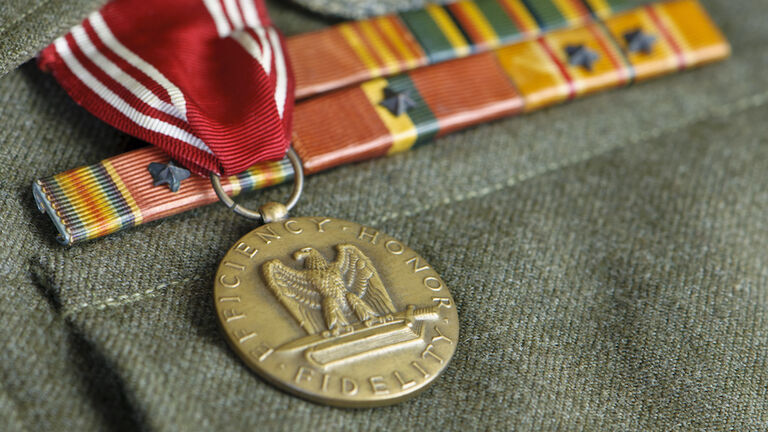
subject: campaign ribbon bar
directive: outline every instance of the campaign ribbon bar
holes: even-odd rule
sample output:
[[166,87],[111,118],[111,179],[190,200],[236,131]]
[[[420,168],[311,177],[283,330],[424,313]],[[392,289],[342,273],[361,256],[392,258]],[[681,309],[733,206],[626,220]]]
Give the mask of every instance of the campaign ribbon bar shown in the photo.
[[[696,0],[675,0],[648,5],[601,20],[587,20],[577,26],[558,30],[480,54],[420,68],[404,74],[377,78],[301,102],[296,106],[292,141],[307,173],[312,174],[340,165],[405,151],[448,133],[494,119],[531,111],[595,92],[618,87],[722,59],[730,54],[729,44]],[[166,186],[153,186],[148,167],[150,162],[168,163],[168,157],[156,148],[144,148],[37,181],[34,185],[35,197],[40,208],[51,216],[60,233],[60,240],[66,244],[94,238],[214,202],[216,198],[207,178],[194,176],[182,182],[178,192],[173,192]],[[223,183],[229,193],[261,188],[288,180],[292,175],[290,164],[284,160],[257,164],[240,175],[226,178]]]
[[287,48],[294,66],[297,99],[305,98],[379,77],[392,75],[424,66],[488,51],[502,46],[533,39],[543,33],[558,29],[577,26],[596,19],[603,19],[650,2],[646,0],[463,0],[443,5],[431,4],[421,9],[340,24],[321,30],[298,35],[287,38]]

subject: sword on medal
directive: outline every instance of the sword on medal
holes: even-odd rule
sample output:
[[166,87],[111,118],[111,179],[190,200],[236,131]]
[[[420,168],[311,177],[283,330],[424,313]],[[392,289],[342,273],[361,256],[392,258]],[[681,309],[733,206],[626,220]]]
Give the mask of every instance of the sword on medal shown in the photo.
[[[285,224],[302,191],[304,174],[314,174],[340,165],[404,152],[451,132],[504,117],[522,114],[609,88],[616,88],[727,58],[731,50],[728,43],[697,0],[642,1],[568,0],[553,5],[549,0],[462,1],[336,25],[319,31],[283,38],[272,23],[263,1],[173,0],[147,16],[147,8],[136,7],[139,0],[115,0],[43,50],[37,60],[81,106],[111,125],[153,145],[35,181],[32,192],[39,209],[50,217],[63,244],[73,245],[219,201],[238,214],[261,224]],[[396,346],[406,350],[427,340],[428,323],[440,322],[441,305],[402,305],[402,310],[364,312],[366,301],[338,300],[336,306],[311,306],[348,324],[317,331],[270,349],[278,354],[301,351],[307,362],[320,369],[364,360],[383,347]],[[232,196],[294,179],[293,193],[285,204],[268,203],[253,211],[235,203]],[[142,43],[147,38],[121,22],[159,22],[157,44]],[[201,45],[181,50],[168,35],[177,26],[195,34]],[[174,8],[181,5],[203,18],[193,22],[177,22]],[[343,282],[340,293],[362,294],[361,288]],[[210,76],[210,65],[217,65],[221,75]],[[375,404],[388,400],[377,395]],[[306,320],[294,314],[300,325]]]

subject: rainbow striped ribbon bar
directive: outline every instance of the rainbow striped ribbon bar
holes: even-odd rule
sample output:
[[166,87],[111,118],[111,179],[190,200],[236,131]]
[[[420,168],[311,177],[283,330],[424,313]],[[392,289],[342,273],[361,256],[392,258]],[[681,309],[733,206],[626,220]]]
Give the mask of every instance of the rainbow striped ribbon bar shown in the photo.
[[[490,51],[417,69],[405,74],[377,78],[301,102],[295,108],[293,143],[307,173],[315,173],[338,165],[401,152],[453,131],[498,118],[530,111],[600,90],[613,88],[725,58],[730,54],[730,47],[697,0],[673,0],[641,7],[597,21],[589,20],[577,26],[558,30]],[[184,181],[179,192],[173,193],[166,187],[153,187],[151,177],[146,168],[150,162],[167,162],[168,157],[155,148],[146,148],[37,181],[34,188],[39,207],[50,215],[61,233],[60,240],[67,244],[96,237],[213,202],[216,198],[207,179],[194,177]],[[291,178],[291,166],[282,161],[257,165],[242,175],[223,182],[230,193],[260,188]],[[392,112],[384,101],[393,95],[406,95],[409,103],[403,113]],[[632,46],[638,35],[643,36],[642,45]]]
[[582,24],[595,18],[602,19],[648,2],[648,0],[463,0],[443,6],[431,4],[422,9],[337,25],[329,28],[288,38],[287,48],[291,56],[296,80],[296,95],[299,99],[358,83],[370,79],[411,70],[422,66],[486,51],[508,44],[534,38],[544,31]]
[[[166,187],[155,187],[146,167],[152,162],[169,163],[169,157],[157,147],[147,147],[104,160],[99,163],[74,169],[37,181],[33,185],[33,193],[39,209],[49,214],[59,233],[57,240],[68,245],[81,241],[96,238],[147,222],[155,220],[218,201],[208,178],[193,176],[184,181],[183,187],[175,194]],[[236,195],[243,191],[263,188],[290,180],[293,176],[293,171],[288,159],[279,161],[259,163],[238,175],[222,178],[222,186],[229,195]]]

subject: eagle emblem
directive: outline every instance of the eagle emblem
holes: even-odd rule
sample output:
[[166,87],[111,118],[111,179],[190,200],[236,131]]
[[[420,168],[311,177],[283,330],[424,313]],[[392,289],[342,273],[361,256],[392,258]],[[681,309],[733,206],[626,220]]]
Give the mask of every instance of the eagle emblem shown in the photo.
[[304,269],[298,270],[284,264],[278,259],[268,261],[262,267],[262,272],[269,288],[281,303],[291,314],[308,334],[325,333],[335,335],[351,331],[352,324],[359,322],[368,325],[373,325],[395,313],[395,307],[383,283],[370,259],[356,247],[350,244],[340,244],[335,247],[337,253],[336,260],[330,264],[319,251],[311,247],[305,247],[292,254],[296,261],[303,261]]

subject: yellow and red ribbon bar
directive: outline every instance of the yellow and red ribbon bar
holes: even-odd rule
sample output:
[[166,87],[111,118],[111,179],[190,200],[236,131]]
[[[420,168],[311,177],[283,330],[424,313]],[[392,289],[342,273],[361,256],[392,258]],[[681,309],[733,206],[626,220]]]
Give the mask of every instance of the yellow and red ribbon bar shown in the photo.
[[644,0],[462,0],[446,5],[429,4],[423,9],[404,12],[360,21],[345,23],[322,30],[288,38],[287,47],[293,62],[296,81],[296,98],[300,99],[355,84],[370,79],[407,71],[423,66],[488,51],[503,45],[532,39],[543,33],[557,29],[576,26],[595,19],[602,19],[649,2]]
[[[475,124],[558,103],[597,91],[624,86],[636,81],[721,59],[729,55],[730,46],[696,0],[678,0],[644,6],[602,21],[587,21],[579,26],[550,32],[536,38],[461,59],[417,69],[409,73],[375,79],[301,103],[297,106],[293,134],[293,146],[301,157],[306,171],[312,173],[343,164],[404,151],[438,136]],[[415,105],[404,114],[398,117],[381,105],[385,88],[408,95]],[[589,68],[571,64],[567,51],[574,46],[581,46],[598,57]],[[651,52],[630,52],[626,35],[638,31],[654,40]]]
[[[306,172],[313,173],[343,164],[404,151],[444,134],[489,120],[534,110],[597,91],[629,85],[634,82],[723,59],[731,53],[729,44],[696,0],[673,0],[644,6],[600,20],[575,20],[577,24],[464,58],[419,68],[403,74],[379,77],[298,103],[295,109],[293,145],[302,159]],[[176,194],[165,187],[154,187],[146,166],[151,162],[168,162],[168,157],[155,148],[145,148],[37,181],[34,188],[38,205],[51,216],[66,244],[94,238],[214,202],[216,198],[207,178],[194,177],[184,181]],[[242,174],[224,180],[225,189],[233,194],[282,182],[292,177],[290,165],[283,161],[257,164]],[[400,113],[388,108],[385,99],[393,94],[408,96],[408,107]],[[596,0],[592,0],[590,12],[601,11]]]

